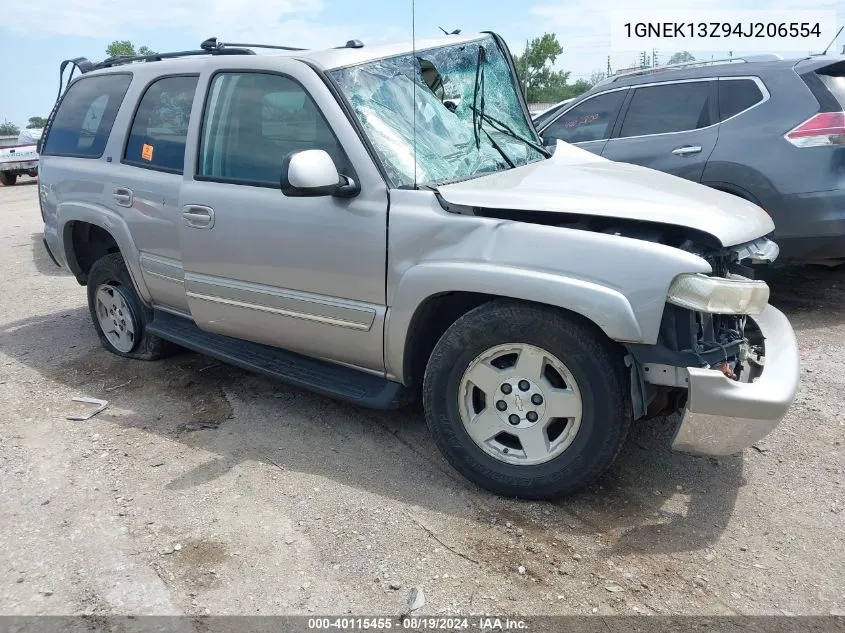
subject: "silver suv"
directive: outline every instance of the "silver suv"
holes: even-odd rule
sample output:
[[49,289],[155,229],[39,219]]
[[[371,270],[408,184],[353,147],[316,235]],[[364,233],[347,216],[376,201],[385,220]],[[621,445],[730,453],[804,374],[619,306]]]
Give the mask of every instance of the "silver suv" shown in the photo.
[[772,219],[753,203],[657,171],[612,162],[564,143],[546,149],[532,126],[507,45],[495,34],[459,35],[408,45],[365,47],[355,40],[337,49],[256,55],[252,45],[226,45],[211,39],[197,51],[92,62],[72,60],[83,75],[69,84],[49,119],[41,154],[40,200],[47,250],[86,287],[93,324],[107,350],[129,358],[153,360],[175,344],[329,395],[370,407],[395,408],[421,396],[433,439],[453,466],[476,484],[500,494],[534,499],[558,497],[583,487],[613,463],[632,421],[667,411],[683,412],[672,447],[693,453],[717,455],[737,452],[769,433],[785,415],[797,389],[799,371],[796,338],[786,318],[768,303],[768,287],[753,278],[752,266],[776,259]]

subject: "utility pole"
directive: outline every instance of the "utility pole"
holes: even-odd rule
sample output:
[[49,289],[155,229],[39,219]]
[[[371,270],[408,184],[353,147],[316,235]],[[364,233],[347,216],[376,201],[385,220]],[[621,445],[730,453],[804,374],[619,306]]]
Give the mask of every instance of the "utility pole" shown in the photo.
[[[527,99],[528,77],[527,78],[528,70],[527,64],[524,64],[524,68],[520,78],[522,86],[523,96]],[[529,42],[526,38],[525,50],[522,59],[527,61],[527,57],[529,49]]]
[[640,60],[641,68],[647,68],[648,66],[648,56],[647,51],[642,51],[640,55]]
[[611,62],[611,57],[612,56],[608,55],[607,62],[607,67],[606,76],[609,77],[612,75]]
[[658,60],[658,54],[655,48],[652,51],[652,67],[656,67],[655,68],[659,65]]

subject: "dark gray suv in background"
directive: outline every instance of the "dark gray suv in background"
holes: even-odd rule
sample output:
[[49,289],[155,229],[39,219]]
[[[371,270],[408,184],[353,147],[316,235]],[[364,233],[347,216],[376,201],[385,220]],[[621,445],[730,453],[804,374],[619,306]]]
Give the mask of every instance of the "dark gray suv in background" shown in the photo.
[[781,250],[780,261],[845,262],[845,57],[820,56],[787,60],[771,55],[649,69],[609,78],[575,100],[540,114],[534,123],[547,144],[558,138],[615,161],[632,163],[659,170],[740,196],[761,206],[770,214],[776,225],[775,236]]

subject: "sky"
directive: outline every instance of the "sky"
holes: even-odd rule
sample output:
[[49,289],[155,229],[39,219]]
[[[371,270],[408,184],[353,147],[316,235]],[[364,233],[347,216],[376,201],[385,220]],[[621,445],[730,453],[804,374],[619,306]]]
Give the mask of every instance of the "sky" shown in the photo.
[[[412,0],[151,0],[26,0],[22,2],[6,0],[10,8],[0,20],[0,122],[8,120],[24,127],[30,116],[47,116],[55,100],[58,87],[58,67],[62,59],[83,56],[95,61],[105,57],[105,47],[113,40],[129,40],[161,52],[198,48],[199,42],[214,35],[223,41],[271,43],[312,48],[338,46],[353,38],[370,44],[411,38]],[[439,27],[467,32],[491,30],[502,34],[514,54],[523,49],[527,40],[553,31],[565,49],[555,67],[570,71],[572,79],[589,78],[594,71],[605,71],[609,53],[613,69],[635,65],[638,51],[610,51],[610,22],[613,11],[631,8],[630,0],[524,0],[416,0],[416,35],[420,38],[440,35]],[[836,10],[837,28],[845,24],[845,0],[653,0],[642,5],[650,10],[687,8],[707,11],[717,20],[720,11],[743,9]],[[728,50],[693,51],[698,59],[727,56]],[[667,60],[677,48],[657,49],[661,60]],[[841,53],[845,40],[844,32],[831,50]],[[779,50],[775,41],[771,51],[793,57],[798,53]],[[733,51],[735,57],[744,51]]]

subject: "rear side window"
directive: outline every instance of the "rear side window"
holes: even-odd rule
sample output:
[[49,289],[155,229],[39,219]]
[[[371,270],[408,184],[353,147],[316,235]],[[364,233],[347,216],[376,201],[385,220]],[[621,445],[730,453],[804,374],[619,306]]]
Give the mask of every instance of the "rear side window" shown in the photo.
[[292,79],[279,75],[260,73],[222,73],[215,76],[211,86],[204,118],[197,177],[254,185],[280,187],[281,167],[284,158],[292,152],[311,149],[322,149],[330,154],[341,173],[349,173],[348,161],[333,133],[316,104],[302,86]]
[[634,91],[619,137],[641,136],[693,130],[707,126],[712,123],[710,115],[710,82],[685,82],[638,88]]
[[145,92],[139,104],[129,135],[124,156],[124,162],[143,167],[147,167],[181,174],[183,169],[186,140],[193,99],[198,79],[197,75],[161,78],[150,85]]
[[42,153],[46,155],[73,156],[88,158],[98,158],[102,156],[117,113],[131,81],[131,75],[121,74],[113,74],[79,79],[69,87],[50,126],[48,135]]
[[763,100],[764,96],[756,82],[750,79],[723,79],[718,82],[719,107],[720,119],[723,121],[755,105]]
[[553,138],[573,143],[607,139],[611,132],[621,105],[627,92],[625,89],[598,95],[579,104],[561,116],[545,129],[541,135],[546,139]]

